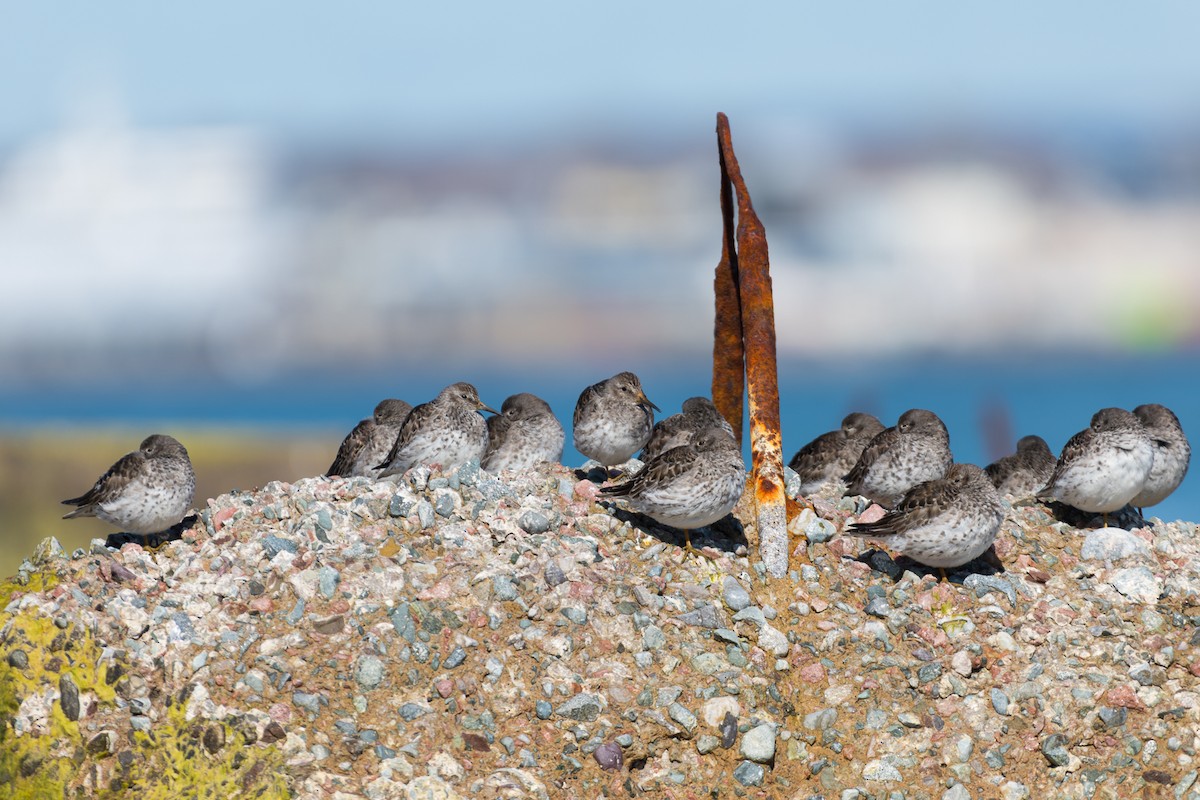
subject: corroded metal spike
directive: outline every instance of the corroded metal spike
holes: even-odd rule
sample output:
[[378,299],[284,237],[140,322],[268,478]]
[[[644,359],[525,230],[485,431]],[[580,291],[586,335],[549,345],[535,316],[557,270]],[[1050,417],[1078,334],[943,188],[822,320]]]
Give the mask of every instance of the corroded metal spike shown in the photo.
[[720,201],[723,221],[721,258],[717,266],[714,281],[715,305],[712,396],[715,407],[732,426],[738,445],[742,445],[743,403],[745,388],[745,368],[739,278],[738,255],[735,242],[735,225],[731,183],[726,165],[724,148],[719,140],[718,149],[720,168]]
[[[752,471],[755,493],[760,555],[768,572],[776,578],[786,576],[788,568],[788,538],[780,423],[773,299],[765,230],[755,213],[732,146],[728,118],[722,113],[718,113],[717,128],[722,176],[722,205],[724,229],[722,260],[717,272],[717,340],[714,346],[714,403],[716,399],[718,376],[730,368],[721,351],[723,343],[721,337],[734,323],[722,317],[722,289],[729,297],[728,286],[722,284],[722,267],[728,266],[724,273],[736,277],[740,333],[738,349],[744,353],[744,369],[748,386],[751,434]],[[729,233],[732,227],[732,203],[727,201],[730,185],[737,199],[736,254],[730,246]],[[740,421],[740,389],[738,385],[738,417]]]

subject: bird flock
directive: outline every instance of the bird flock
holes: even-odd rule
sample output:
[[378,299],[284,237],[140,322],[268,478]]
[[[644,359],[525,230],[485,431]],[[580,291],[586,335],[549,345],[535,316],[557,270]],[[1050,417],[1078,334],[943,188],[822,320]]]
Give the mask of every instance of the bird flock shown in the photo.
[[[862,496],[881,507],[883,512],[846,526],[845,534],[876,540],[918,562],[941,570],[966,564],[988,551],[1006,515],[1001,496],[1061,503],[1103,517],[1131,505],[1139,510],[1159,503],[1179,486],[1190,464],[1190,445],[1175,414],[1162,405],[1146,404],[1132,410],[1101,408],[1086,428],[1070,438],[1057,459],[1041,436],[1024,436],[1013,453],[983,468],[953,461],[947,427],[933,411],[911,408],[890,428],[868,413],[847,414],[838,429],[821,435],[798,450],[788,465],[800,477],[799,493],[808,497],[834,484],[848,496]],[[575,448],[604,469],[603,495],[663,525],[682,530],[691,551],[690,533],[729,516],[746,487],[745,462],[731,427],[707,397],[690,397],[679,412],[655,423],[656,407],[633,372],[622,372],[583,389],[571,418]],[[486,405],[469,382],[448,385],[431,401],[413,407],[403,400],[385,399],[344,438],[326,475],[386,479],[420,465],[454,466],[474,461],[491,473],[523,471],[544,462],[560,463],[566,434],[547,402],[530,393],[513,394],[496,410]],[[62,502],[77,507],[63,518],[94,516],[133,534],[157,534],[178,525],[192,506],[196,476],[184,445],[168,435],[153,434],[108,469],[85,494]],[[641,469],[629,460],[640,453]]]

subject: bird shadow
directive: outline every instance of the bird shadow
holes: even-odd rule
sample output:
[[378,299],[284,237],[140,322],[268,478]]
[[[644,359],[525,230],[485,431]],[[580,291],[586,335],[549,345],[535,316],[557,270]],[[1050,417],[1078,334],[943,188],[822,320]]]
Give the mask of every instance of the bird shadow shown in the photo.
[[[740,549],[749,546],[743,524],[731,514],[704,528],[692,530],[690,536],[692,547],[698,551],[710,547],[727,554],[736,554]],[[610,503],[610,509],[616,519],[629,523],[637,529],[666,544],[682,548],[686,547],[687,539],[683,530],[660,524],[648,516],[643,514],[626,510]]]
[[[1044,503],[1048,513],[1057,521],[1065,523],[1075,528],[1086,530],[1105,527],[1104,515],[1080,510],[1067,504],[1056,501]],[[1128,505],[1107,515],[1107,526],[1129,530],[1144,527],[1150,524],[1134,507]]]
[[182,539],[183,533],[194,526],[199,520],[198,515],[193,513],[165,531],[147,534],[124,532],[109,534],[106,538],[104,546],[119,550],[124,544],[132,543],[140,546],[145,549],[156,549],[170,542]]
[[[926,576],[931,576],[940,581],[942,577],[942,571],[938,568],[925,565],[906,556],[894,559],[885,550],[872,549],[864,552],[854,559],[869,566],[873,571],[885,574],[895,583],[900,581],[905,572],[912,572],[922,579]],[[991,545],[987,550],[975,559],[961,566],[945,569],[945,578],[948,583],[961,584],[972,574],[988,576],[1003,574],[1007,571]]]

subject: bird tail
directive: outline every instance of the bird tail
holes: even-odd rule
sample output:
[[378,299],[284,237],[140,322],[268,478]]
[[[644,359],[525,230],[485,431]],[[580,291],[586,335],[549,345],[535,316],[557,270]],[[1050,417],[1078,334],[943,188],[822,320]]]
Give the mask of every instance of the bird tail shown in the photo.
[[[63,516],[63,519],[70,519],[80,517],[88,517],[95,516],[95,510],[94,506],[90,504],[85,504]],[[72,505],[79,505],[79,498],[63,501],[63,504]]]
[[634,480],[629,480],[624,482],[617,484],[600,488],[600,493],[606,496],[614,497],[617,496],[628,496],[632,491],[634,484]]
[[876,538],[894,533],[890,524],[886,524],[884,519],[878,521],[866,523],[854,523],[846,527],[843,532],[846,535]]

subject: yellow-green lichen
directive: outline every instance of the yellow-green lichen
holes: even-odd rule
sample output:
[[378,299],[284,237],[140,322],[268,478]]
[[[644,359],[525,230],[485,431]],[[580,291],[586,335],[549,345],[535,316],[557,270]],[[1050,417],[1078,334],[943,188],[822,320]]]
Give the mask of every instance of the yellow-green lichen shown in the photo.
[[42,593],[54,587],[59,582],[56,573],[45,570],[40,570],[27,574],[19,574],[0,584],[0,630],[5,618],[2,613],[11,601],[14,594],[21,593]]
[[[57,688],[62,674],[70,673],[80,690],[111,699],[113,691],[104,682],[104,667],[97,664],[101,650],[84,631],[72,636],[74,624],[60,630],[47,616],[36,611],[6,613],[2,612],[16,592],[41,592],[53,586],[56,580],[51,573],[35,572],[22,584],[11,582],[0,584],[0,784],[12,800],[40,800],[63,797],[65,788],[77,770],[73,744],[79,741],[78,725],[64,715],[58,703],[52,705],[46,735],[16,735],[14,722],[21,703],[35,693]],[[25,654],[28,664],[23,667],[12,666],[10,655],[18,649]]]
[[[283,756],[277,747],[249,744],[244,733],[225,722],[186,719],[183,702],[171,704],[151,732],[130,734],[115,715],[116,753],[88,752],[88,739],[96,734],[80,730],[79,723],[68,719],[57,699],[51,704],[42,735],[16,734],[16,718],[22,703],[36,694],[57,693],[64,675],[70,676],[81,696],[99,704],[91,719],[100,719],[113,708],[121,665],[102,659],[103,647],[85,625],[62,617],[58,622],[34,608],[7,613],[3,610],[16,593],[42,593],[55,586],[54,574],[40,571],[25,576],[22,583],[0,583],[0,795],[10,800],[61,800],[65,797],[127,798],[135,790],[141,800],[175,800],[179,798],[261,798],[271,800],[290,797],[282,771]],[[22,656],[9,658],[18,650]]]
[[260,798],[264,800],[283,800],[290,796],[282,771],[282,755],[277,747],[248,744],[244,735],[226,722],[199,719],[188,721],[183,703],[175,703],[155,725],[151,733],[134,733],[132,747],[133,755],[128,767],[115,774],[99,797],[111,800],[127,797],[129,789],[136,789],[140,800],[175,800],[179,798]]

